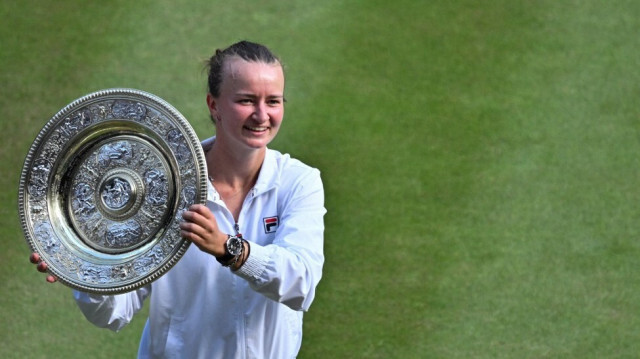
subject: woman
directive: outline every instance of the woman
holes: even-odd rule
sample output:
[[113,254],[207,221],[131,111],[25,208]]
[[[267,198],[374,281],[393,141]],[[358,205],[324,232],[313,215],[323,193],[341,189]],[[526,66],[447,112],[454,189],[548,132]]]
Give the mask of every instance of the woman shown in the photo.
[[[267,147],[277,134],[284,115],[284,76],[282,64],[265,46],[244,41],[216,52],[209,62],[207,105],[217,134],[203,142],[209,177],[207,205],[194,205],[183,215],[185,220],[181,225],[182,236],[195,244],[172,269],[152,284],[132,292],[113,296],[104,296],[74,291],[74,297],[87,319],[98,326],[118,330],[127,324],[150,295],[150,310],[139,348],[138,357],[215,358],[291,358],[296,356],[301,346],[303,312],[309,309],[321,276],[323,261],[324,193],[319,171]],[[46,264],[33,254],[31,261],[37,263],[39,270],[46,271]],[[47,281],[56,280],[49,275]]]

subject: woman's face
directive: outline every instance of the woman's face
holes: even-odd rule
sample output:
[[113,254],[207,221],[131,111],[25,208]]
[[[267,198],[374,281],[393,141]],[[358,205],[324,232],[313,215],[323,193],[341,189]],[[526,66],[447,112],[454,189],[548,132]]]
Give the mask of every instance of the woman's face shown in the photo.
[[284,115],[284,76],[281,64],[268,64],[261,62],[248,62],[236,56],[225,63],[219,98],[214,98],[210,93],[207,97],[207,101],[210,112],[216,123],[216,139],[236,148],[257,149],[266,147],[276,135]]

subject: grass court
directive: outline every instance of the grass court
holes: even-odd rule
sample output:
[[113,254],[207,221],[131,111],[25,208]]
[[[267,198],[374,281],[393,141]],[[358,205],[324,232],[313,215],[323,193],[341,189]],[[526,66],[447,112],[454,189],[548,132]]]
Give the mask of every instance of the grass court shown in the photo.
[[30,263],[17,212],[18,182],[25,155],[39,130],[55,113],[81,95],[112,87],[131,87],[153,93],[176,107],[189,121],[202,139],[213,134],[205,105],[206,81],[202,63],[216,49],[244,39],[265,43],[284,60],[287,78],[287,112],[278,138],[270,147],[289,153],[322,171],[326,194],[326,266],[315,301],[306,317],[301,358],[635,358],[640,352],[640,241],[640,156],[640,3],[626,0],[542,1],[412,1],[244,1],[47,1],[28,0],[0,2],[0,232],[0,358],[135,358],[145,312],[119,334],[95,328],[77,310],[67,286],[49,285]]

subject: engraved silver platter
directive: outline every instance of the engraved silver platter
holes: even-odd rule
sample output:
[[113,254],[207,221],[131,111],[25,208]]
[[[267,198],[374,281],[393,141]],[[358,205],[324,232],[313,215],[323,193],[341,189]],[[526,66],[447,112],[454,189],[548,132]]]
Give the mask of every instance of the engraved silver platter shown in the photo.
[[131,89],[109,89],[89,94],[76,100],[59,111],[38,134],[27,155],[21,175],[19,190],[19,212],[25,237],[32,251],[39,253],[48,266],[51,273],[67,286],[92,293],[112,294],[130,291],[154,281],[171,268],[187,250],[190,242],[181,238],[179,226],[184,211],[192,204],[206,202],[206,163],[197,136],[185,118],[168,103],[149,93]]

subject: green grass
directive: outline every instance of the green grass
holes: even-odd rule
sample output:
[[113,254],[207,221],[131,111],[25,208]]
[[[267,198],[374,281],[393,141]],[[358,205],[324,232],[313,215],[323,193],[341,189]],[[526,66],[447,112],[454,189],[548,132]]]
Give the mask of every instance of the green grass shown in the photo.
[[117,334],[92,327],[75,307],[67,287],[48,284],[30,265],[17,214],[17,186],[24,156],[43,123],[72,100],[94,90],[112,87],[134,87],[159,95],[184,113],[202,138],[212,134],[204,104],[205,81],[201,63],[216,48],[244,38],[267,43],[285,60],[287,75],[287,113],[283,129],[273,146],[321,169],[327,194],[326,267],[314,305],[306,316],[302,358],[634,358],[640,351],[640,281],[635,273],[640,253],[639,232],[640,122],[640,62],[640,5],[630,1],[414,1],[236,2],[182,1],[43,2],[31,1],[0,3],[0,138],[0,228],[4,237],[0,254],[0,358],[134,357],[145,315]]

